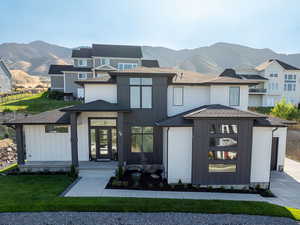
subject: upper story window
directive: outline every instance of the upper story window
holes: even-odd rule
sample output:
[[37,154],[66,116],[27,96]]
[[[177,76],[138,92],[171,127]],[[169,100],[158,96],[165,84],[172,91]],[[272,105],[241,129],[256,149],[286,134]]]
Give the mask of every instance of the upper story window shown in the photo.
[[229,105],[232,106],[239,106],[240,104],[240,87],[229,87]]
[[173,105],[176,106],[182,106],[183,104],[183,87],[173,87]]
[[279,90],[279,86],[278,82],[269,82],[268,85],[269,90]]
[[137,67],[137,63],[118,63],[118,69],[121,70],[133,69]]
[[296,89],[296,75],[290,74],[285,74],[284,81],[284,91],[295,91]]
[[278,77],[278,74],[276,73],[272,73],[271,72],[270,77]]
[[85,73],[78,73],[78,79],[87,79],[87,74]]
[[152,108],[152,78],[130,78],[129,82],[130,86],[130,107],[133,108]]
[[110,63],[110,59],[108,58],[101,58],[100,61],[100,65],[109,65]]
[[78,66],[83,67],[87,66],[87,60],[85,59],[78,59]]

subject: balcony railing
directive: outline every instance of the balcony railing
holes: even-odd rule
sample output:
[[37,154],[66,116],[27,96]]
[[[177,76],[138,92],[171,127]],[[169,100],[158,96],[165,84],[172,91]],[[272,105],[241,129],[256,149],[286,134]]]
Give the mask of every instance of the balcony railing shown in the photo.
[[267,91],[267,89],[261,88],[250,88],[249,91],[251,93],[266,93]]

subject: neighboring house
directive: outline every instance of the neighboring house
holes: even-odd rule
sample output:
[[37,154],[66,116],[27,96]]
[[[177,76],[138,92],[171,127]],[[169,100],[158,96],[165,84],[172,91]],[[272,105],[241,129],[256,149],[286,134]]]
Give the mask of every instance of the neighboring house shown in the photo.
[[66,96],[73,96],[77,98],[84,98],[84,93],[83,89],[73,81],[82,80],[93,78],[99,78],[108,76],[107,71],[130,69],[138,66],[159,67],[157,60],[143,60],[142,50],[140,46],[112,45],[93,44],[91,48],[81,48],[72,50],[73,65],[50,65],[49,72],[51,80],[51,89],[64,92]]
[[85,79],[75,82],[85,90],[85,103],[43,113],[12,121],[5,124],[16,127],[16,134],[18,154],[18,163],[21,170],[29,170],[48,169],[55,170],[68,169],[71,163],[80,169],[83,164],[89,161],[96,161],[99,165],[104,160],[117,160],[119,164],[128,168],[132,165],[163,169],[164,175],[169,183],[176,183],[180,180],[185,183],[190,183],[200,185],[239,185],[246,186],[258,184],[266,188],[270,179],[270,170],[282,170],[284,165],[287,127],[280,120],[269,118],[263,115],[247,111],[248,105],[248,86],[257,84],[257,81],[241,79],[223,76],[210,76],[188,71],[163,68],[138,67],[130,70],[108,71],[105,77]]
[[11,91],[12,87],[12,75],[2,59],[0,57],[0,92],[2,93],[6,93]]
[[283,98],[285,98],[287,102],[297,105],[300,103],[300,69],[279,60],[275,59],[271,59],[258,66],[250,72],[239,71],[238,74],[241,75],[247,73],[248,78],[250,79],[258,76],[264,78],[259,80],[259,84],[249,89],[249,106],[274,106],[276,102],[280,101]]

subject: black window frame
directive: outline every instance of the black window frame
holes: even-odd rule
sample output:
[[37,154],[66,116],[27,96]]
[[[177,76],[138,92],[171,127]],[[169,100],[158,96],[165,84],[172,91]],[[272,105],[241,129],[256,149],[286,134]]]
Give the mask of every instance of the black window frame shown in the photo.
[[[207,158],[208,162],[207,166],[207,170],[209,174],[219,173],[230,174],[234,174],[238,173],[238,162],[240,153],[239,148],[239,141],[240,125],[238,121],[228,120],[229,121],[223,120],[219,120],[221,121],[211,121],[208,125],[208,147]],[[238,143],[232,146],[210,146],[210,138],[235,138],[237,142]],[[235,164],[235,172],[220,172],[222,171],[217,172],[213,172],[209,170],[209,165],[212,164]],[[236,152],[236,158],[231,160],[229,159],[209,159],[209,152],[217,153],[216,152],[218,151],[232,152]],[[219,127],[223,125],[228,125],[233,126],[233,125],[237,127],[237,133],[222,133],[218,132],[214,133],[210,132],[210,129],[212,126]]]
[[[130,152],[134,154],[146,153],[150,153],[150,154],[154,152],[154,127],[152,126],[131,126],[130,131]],[[141,135],[141,142],[142,140],[141,146],[141,150],[140,152],[136,152],[132,151],[132,137],[137,135]],[[152,151],[150,152],[145,152],[144,149],[144,135],[152,135]],[[144,128],[147,128],[145,127],[150,127],[152,128],[152,132],[144,132]],[[141,132],[133,132],[133,128],[136,127],[141,128]]]
[[[150,77],[143,77],[145,78],[137,77],[131,77],[130,76],[129,81],[130,103],[130,108],[132,109],[136,109],[151,110],[153,106],[153,79]],[[150,87],[151,89],[151,107],[149,108],[143,108],[142,103],[143,105],[143,96],[142,91],[143,93],[143,87]],[[133,108],[131,106],[131,87],[138,87],[139,89],[140,98],[139,101],[139,107]],[[151,85],[142,84],[142,79],[145,79],[143,78],[150,79],[151,79]],[[130,79],[132,79],[132,78],[141,80],[140,81],[140,84],[130,84]]]
[[[46,124],[44,128],[45,128],[45,133],[60,134],[65,134],[69,133],[69,126],[67,125],[60,125],[50,124]],[[66,128],[66,131],[62,131],[64,132],[57,130],[60,128]]]

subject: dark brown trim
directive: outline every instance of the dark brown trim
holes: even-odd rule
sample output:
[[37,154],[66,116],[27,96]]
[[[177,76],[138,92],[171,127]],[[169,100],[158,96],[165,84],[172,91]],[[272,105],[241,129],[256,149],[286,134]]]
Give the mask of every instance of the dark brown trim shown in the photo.
[[17,161],[18,165],[21,165],[25,163],[25,155],[24,140],[23,129],[23,125],[18,124],[17,126],[16,124],[16,136],[17,152]]
[[77,118],[78,114],[75,112],[74,112],[70,114],[71,120],[71,146],[72,164],[73,166],[78,167],[78,142],[77,125]]

